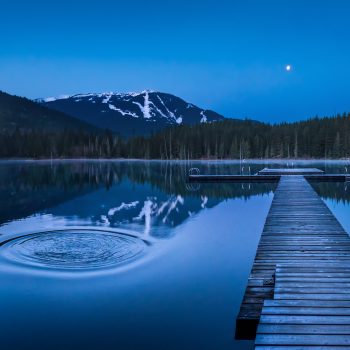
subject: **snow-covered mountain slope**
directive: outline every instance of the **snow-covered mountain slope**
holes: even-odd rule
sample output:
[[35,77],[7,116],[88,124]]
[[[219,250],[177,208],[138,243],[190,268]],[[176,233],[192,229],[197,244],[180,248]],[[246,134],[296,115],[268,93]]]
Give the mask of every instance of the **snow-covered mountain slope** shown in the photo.
[[55,98],[49,98],[36,100],[48,107],[68,114],[103,129],[106,128],[127,136],[147,134],[172,125],[202,123],[223,120],[224,117],[210,110],[204,110],[173,95],[165,93],[150,91],[144,91],[139,93],[97,93],[81,94],[70,96],[65,95]]

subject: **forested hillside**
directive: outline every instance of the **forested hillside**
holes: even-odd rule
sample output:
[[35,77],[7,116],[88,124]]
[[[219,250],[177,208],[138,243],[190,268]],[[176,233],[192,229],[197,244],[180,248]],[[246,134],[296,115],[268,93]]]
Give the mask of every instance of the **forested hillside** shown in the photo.
[[54,157],[94,157],[111,158],[116,157],[158,159],[174,159],[201,158],[206,159],[247,158],[344,158],[350,156],[350,113],[330,118],[315,118],[302,122],[274,125],[248,120],[226,120],[217,122],[192,125],[183,125],[172,127],[148,137],[139,137],[124,139],[110,132],[100,133],[85,130],[44,131],[34,130],[2,130],[0,140],[0,157],[4,158],[21,157],[33,157],[37,158]]
[[26,98],[16,96],[0,91],[0,132],[12,134],[14,132],[20,130],[26,133],[37,130],[49,132],[61,132],[66,129],[69,130],[85,130],[91,132],[95,132],[98,128],[94,127],[86,122],[79,120],[64,113],[54,110],[48,108],[32,101]]

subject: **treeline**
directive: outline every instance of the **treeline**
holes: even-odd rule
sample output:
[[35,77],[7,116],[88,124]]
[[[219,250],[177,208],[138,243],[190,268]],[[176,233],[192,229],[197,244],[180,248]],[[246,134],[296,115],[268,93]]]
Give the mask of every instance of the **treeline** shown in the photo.
[[101,133],[91,133],[84,131],[70,131],[46,132],[22,130],[18,129],[11,132],[3,131],[0,138],[0,157],[5,158],[22,157],[45,158],[79,157],[94,158],[114,158],[118,157],[127,158],[156,159],[226,159],[273,158],[348,158],[350,154],[350,113],[334,117],[316,118],[300,122],[274,125],[248,120],[228,120],[212,123],[192,125],[183,125],[169,128],[148,137],[136,137],[125,139],[108,131]]
[[0,158],[14,158],[18,157],[25,158],[71,158],[76,157],[93,158],[125,157],[125,141],[121,138],[113,134],[109,131],[96,133],[83,131],[72,131],[68,130],[60,131],[33,131],[16,129],[14,132],[8,131],[0,133]]
[[274,125],[247,120],[242,122],[229,120],[210,124],[203,124],[191,126],[182,126],[166,130],[154,136],[149,140],[139,140],[147,146],[152,158],[154,154],[160,154],[165,158],[188,158],[192,159],[199,158],[218,159],[281,158],[346,158],[350,156],[350,113],[330,118],[315,118],[305,121],[294,123],[285,123]]

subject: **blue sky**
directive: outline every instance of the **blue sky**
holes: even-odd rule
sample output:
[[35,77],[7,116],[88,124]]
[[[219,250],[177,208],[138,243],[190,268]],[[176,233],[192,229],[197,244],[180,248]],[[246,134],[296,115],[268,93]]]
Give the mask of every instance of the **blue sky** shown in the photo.
[[[289,0],[259,0],[145,1],[86,1],[38,1],[11,1],[0,0],[1,9],[0,18],[1,43],[0,48],[0,90],[31,98],[88,92],[113,91],[123,92],[150,89],[173,93],[204,108],[210,108],[226,116],[257,119],[272,122],[303,119],[316,115],[329,115],[350,110],[350,0]],[[286,64],[293,65],[290,73],[285,70]]]

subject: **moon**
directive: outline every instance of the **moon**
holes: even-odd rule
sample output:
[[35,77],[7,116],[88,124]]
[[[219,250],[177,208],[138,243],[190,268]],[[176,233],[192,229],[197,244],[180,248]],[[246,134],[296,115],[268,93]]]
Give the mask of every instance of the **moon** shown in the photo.
[[292,68],[291,65],[287,64],[289,65],[286,65],[285,69],[287,70],[285,71],[289,71],[287,72],[291,71]]

